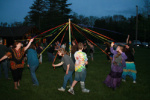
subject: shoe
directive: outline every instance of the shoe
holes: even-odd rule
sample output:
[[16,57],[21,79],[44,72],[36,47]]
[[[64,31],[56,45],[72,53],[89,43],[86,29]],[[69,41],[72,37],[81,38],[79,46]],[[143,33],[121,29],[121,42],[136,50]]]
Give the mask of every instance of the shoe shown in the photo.
[[60,88],[58,88],[58,90],[64,92],[66,90],[62,87]]
[[33,84],[33,86],[40,86],[37,84]]
[[67,91],[73,95],[75,95],[74,90],[72,89],[70,89]]
[[124,82],[126,82],[126,80],[124,79],[121,80]]
[[81,92],[88,93],[91,91],[89,90],[85,88],[86,89],[81,90],[83,91]]
[[136,81],[133,81],[133,83],[136,83]]
[[68,85],[67,88],[71,88],[71,85]]
[[11,78],[7,78],[7,80],[11,80]]

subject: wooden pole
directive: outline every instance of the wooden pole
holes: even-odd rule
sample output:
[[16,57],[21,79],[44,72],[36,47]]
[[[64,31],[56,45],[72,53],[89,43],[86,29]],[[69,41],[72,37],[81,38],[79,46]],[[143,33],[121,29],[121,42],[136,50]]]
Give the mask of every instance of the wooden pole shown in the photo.
[[136,45],[137,43],[138,31],[138,6],[136,6],[136,35],[135,40],[136,38]]
[[71,22],[69,18],[69,48],[70,58],[71,56],[71,25],[70,27]]

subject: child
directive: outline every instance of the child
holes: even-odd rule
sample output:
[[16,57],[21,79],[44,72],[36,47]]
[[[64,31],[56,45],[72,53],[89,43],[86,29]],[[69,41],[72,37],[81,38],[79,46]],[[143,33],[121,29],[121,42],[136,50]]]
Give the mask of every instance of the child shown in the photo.
[[64,77],[63,87],[57,89],[60,91],[63,91],[64,93],[68,79],[70,81],[70,85],[71,85],[73,80],[72,79],[72,75],[74,71],[75,67],[74,68],[74,64],[72,60],[69,56],[65,54],[65,52],[64,48],[60,48],[59,50],[58,48],[58,55],[61,56],[62,56],[61,61],[60,63],[56,64],[52,64],[53,67],[55,67],[63,65],[63,67],[66,72],[65,76]]
[[114,43],[112,41],[110,50],[113,55],[113,59],[111,65],[111,71],[107,77],[104,82],[107,86],[112,88],[114,91],[118,85],[119,86],[121,82],[121,78],[123,70],[123,67],[125,67],[125,59],[127,59],[127,57],[123,51],[123,47],[119,46],[118,46],[116,50],[113,50]]
[[75,52],[74,56],[75,58],[75,79],[72,84],[71,88],[68,90],[68,92],[74,95],[74,90],[73,89],[77,82],[80,81],[82,92],[88,93],[91,91],[85,88],[85,84],[84,81],[85,83],[86,73],[86,69],[85,65],[87,65],[88,64],[87,57],[86,53],[82,52],[82,51],[84,47],[82,43],[80,43],[79,42],[78,47],[79,50]]

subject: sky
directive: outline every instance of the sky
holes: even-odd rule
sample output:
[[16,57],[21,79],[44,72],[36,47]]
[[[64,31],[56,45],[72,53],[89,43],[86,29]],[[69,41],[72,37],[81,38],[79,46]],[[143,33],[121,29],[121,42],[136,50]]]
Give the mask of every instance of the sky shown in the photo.
[[[75,12],[79,14],[79,15],[83,15],[88,17],[89,16],[95,16],[99,17],[106,16],[112,16],[117,14],[119,15],[123,15],[126,17],[135,16],[136,14],[136,5],[138,5],[139,9],[139,13],[142,8],[144,4],[143,0],[68,0],[68,3],[72,3],[72,5],[68,8],[71,8],[73,13],[74,12]],[[22,22],[24,21],[24,17],[27,15],[30,10],[29,7],[31,7],[35,0],[0,0],[0,22],[6,22],[10,24],[14,22]]]

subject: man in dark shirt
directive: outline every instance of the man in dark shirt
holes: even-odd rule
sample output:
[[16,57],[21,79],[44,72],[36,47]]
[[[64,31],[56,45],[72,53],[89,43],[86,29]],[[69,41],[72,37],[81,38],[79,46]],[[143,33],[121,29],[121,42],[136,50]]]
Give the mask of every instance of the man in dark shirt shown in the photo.
[[133,41],[129,40],[130,36],[129,34],[126,40],[126,44],[131,48],[129,48],[133,55],[134,55],[135,51],[133,45],[132,46],[132,42]]
[[53,45],[50,45],[50,46],[47,52],[48,54],[48,60],[51,62],[55,61],[54,60],[54,49],[55,49]]
[[[8,65],[7,67],[8,63],[7,65],[7,59],[0,62],[0,79],[1,77],[1,66],[2,66],[4,71],[5,77],[6,79],[10,79],[8,77]],[[8,49],[4,44],[3,46],[3,41],[1,37],[0,40],[0,58],[2,58],[6,53],[7,51],[8,53]]]

